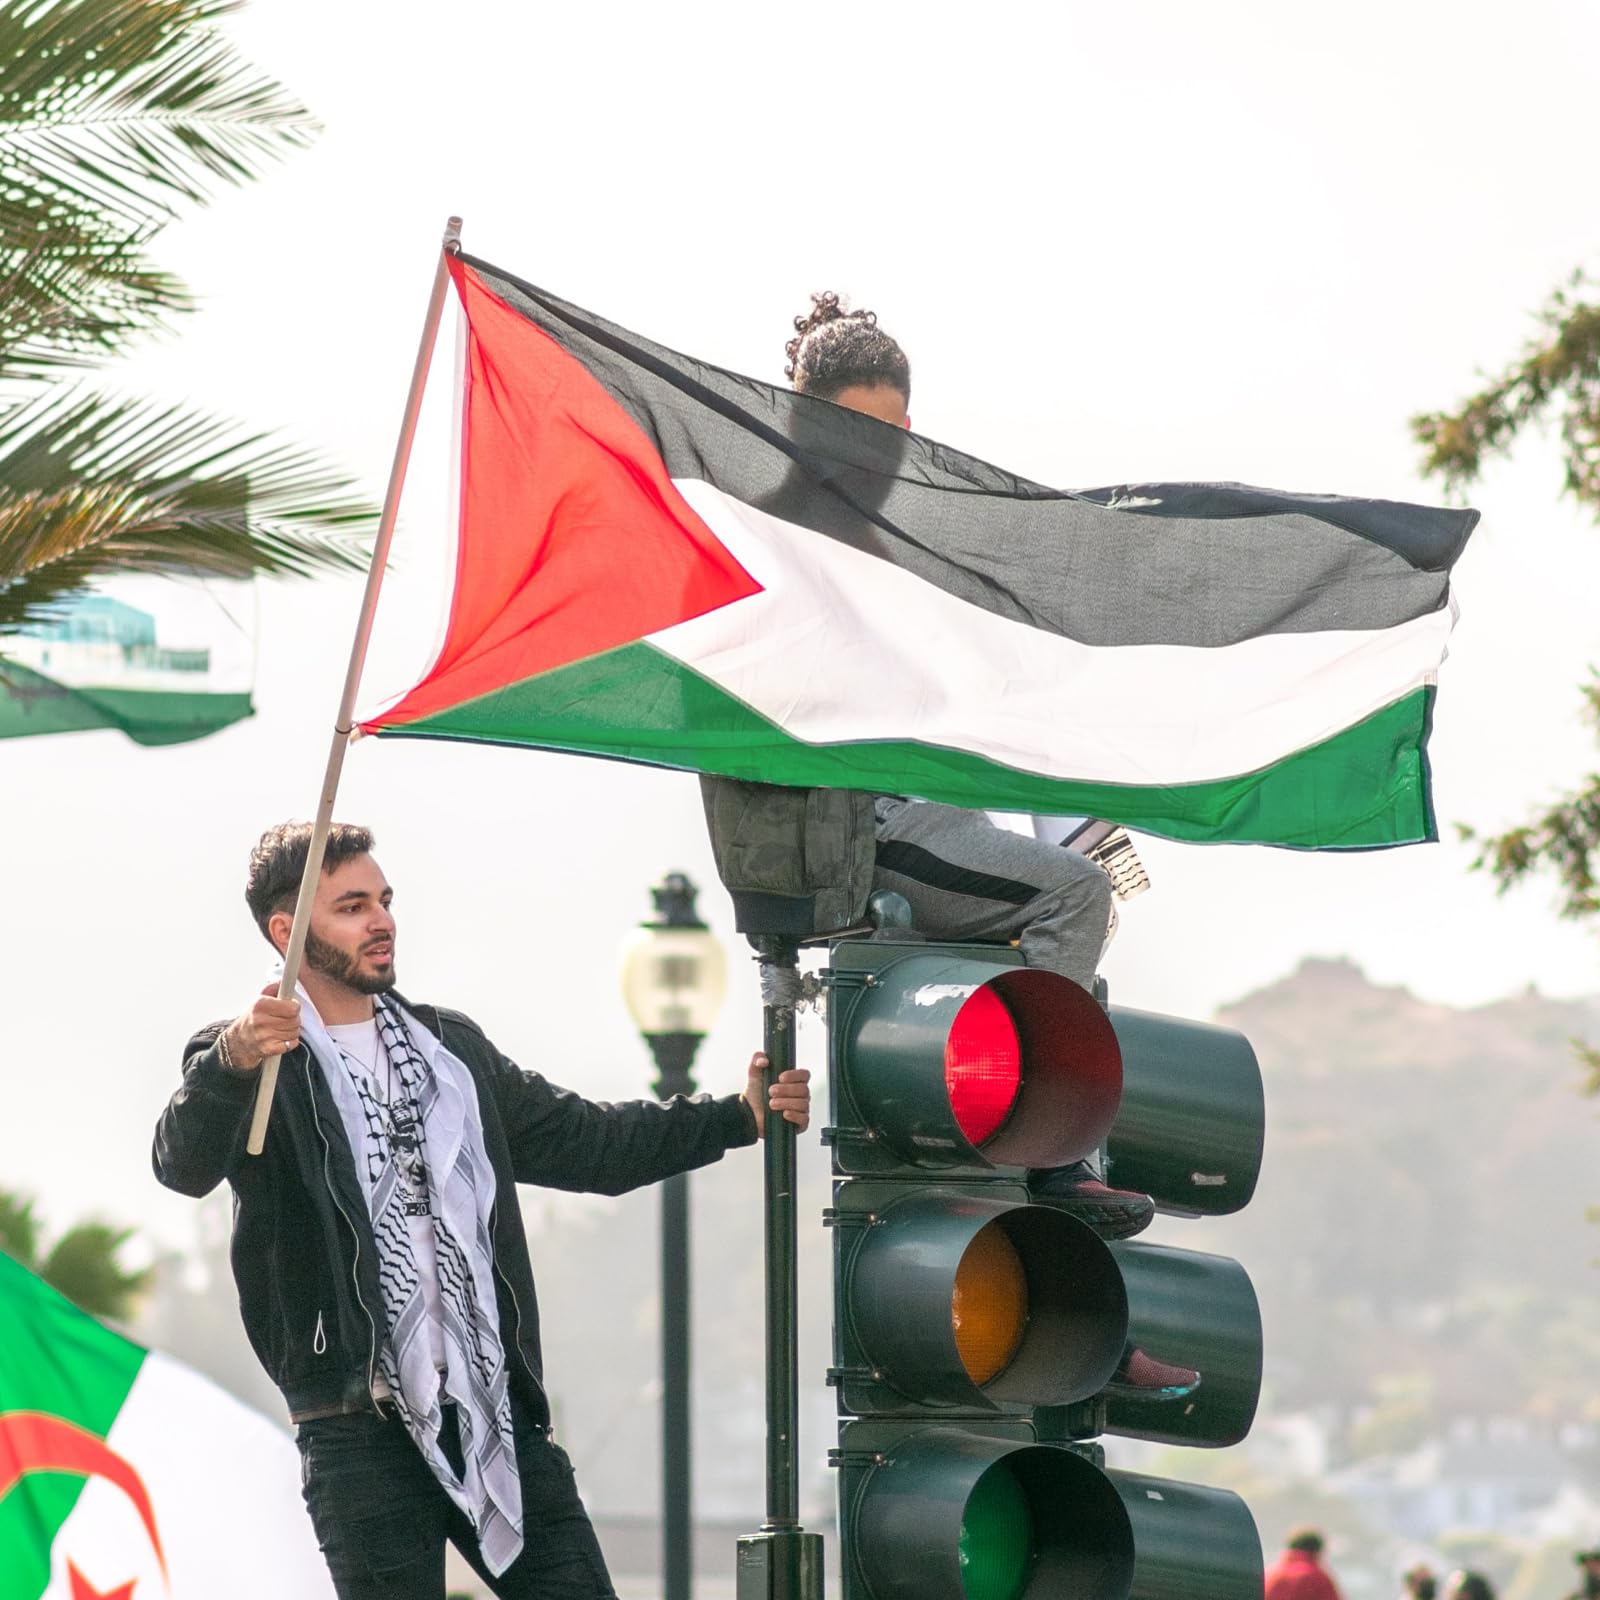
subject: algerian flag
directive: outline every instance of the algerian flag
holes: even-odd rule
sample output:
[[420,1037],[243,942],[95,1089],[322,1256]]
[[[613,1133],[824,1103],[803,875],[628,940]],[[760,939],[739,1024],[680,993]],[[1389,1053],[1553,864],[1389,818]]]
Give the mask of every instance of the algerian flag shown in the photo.
[[0,638],[0,738],[116,728],[143,746],[165,745],[196,740],[252,715],[253,640],[239,607],[248,602],[248,586],[136,576],[118,579],[64,603],[49,619]]
[[0,1252],[0,1595],[12,1600],[317,1600],[333,1592],[300,1497],[298,1452],[284,1433],[196,1372],[158,1353],[147,1352],[80,1311],[13,1260]]
[[773,783],[867,789],[993,809],[1095,815],[1182,839],[1262,842],[1318,848],[1394,845],[1435,838],[1426,752],[1436,678],[1453,620],[1448,577],[1477,513],[1218,485],[1145,485],[1072,494],[1039,486],[869,417],[720,370],[656,346],[468,257],[450,263],[467,322],[461,492],[454,586],[443,642],[423,681],[360,725],[375,733],[536,745]]

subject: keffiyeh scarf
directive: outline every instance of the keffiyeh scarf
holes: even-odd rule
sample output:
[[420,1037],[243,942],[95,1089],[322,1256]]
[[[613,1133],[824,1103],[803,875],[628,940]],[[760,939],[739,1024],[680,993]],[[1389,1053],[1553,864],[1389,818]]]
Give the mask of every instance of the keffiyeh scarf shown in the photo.
[[[473,1080],[467,1067],[386,995],[375,999],[380,1049],[374,1080],[386,1086],[382,1097],[348,1066],[302,990],[302,1030],[332,1094],[355,1161],[375,1237],[388,1334],[381,1346],[378,1365],[410,1436],[449,1497],[472,1521],[486,1565],[497,1576],[516,1559],[523,1546],[523,1510],[511,1416],[506,1360],[498,1326],[490,1222],[496,1182],[484,1147]],[[444,1370],[437,1369],[409,1218],[426,1214],[432,1222],[442,1319]],[[464,1471],[458,1474],[440,1445],[443,1401],[454,1402]]]

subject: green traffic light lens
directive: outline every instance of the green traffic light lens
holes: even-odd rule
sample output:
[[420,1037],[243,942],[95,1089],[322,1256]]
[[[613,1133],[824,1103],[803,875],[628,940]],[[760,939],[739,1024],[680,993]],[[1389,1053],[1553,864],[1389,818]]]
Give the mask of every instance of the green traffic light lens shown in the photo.
[[980,1477],[967,1500],[959,1538],[959,1562],[965,1600],[1018,1600],[1025,1588],[1033,1560],[1033,1525],[1027,1496],[1019,1480],[1002,1464],[997,1463]]

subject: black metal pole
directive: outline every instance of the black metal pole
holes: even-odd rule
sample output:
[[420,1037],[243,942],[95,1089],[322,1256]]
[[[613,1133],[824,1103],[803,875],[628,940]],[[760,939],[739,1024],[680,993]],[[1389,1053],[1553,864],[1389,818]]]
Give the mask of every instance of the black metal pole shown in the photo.
[[[769,1118],[764,1152],[766,1323],[766,1512],[763,1529],[775,1531],[798,1527],[797,1239],[795,1197],[796,1159],[794,1126],[782,1118]],[[766,1081],[769,1086],[794,1064],[795,1017],[792,1009],[768,1004],[764,1009],[764,1049],[769,1061]]]
[[[759,1534],[738,1540],[736,1600],[822,1600],[822,1536],[804,1532],[799,1523],[798,1482],[798,1423],[796,1131],[793,1125],[768,1113],[764,1157],[766,1321],[766,1515]],[[763,966],[764,1008],[764,1049],[768,1058],[767,1087],[795,1063],[795,1009],[792,994],[798,990],[797,949],[793,944],[752,938]]]
[[[690,1600],[692,1577],[692,1507],[689,1198],[688,1174],[668,1176],[661,1185],[662,1524],[663,1600]],[[690,1032],[646,1035],[657,1067],[656,1095],[662,1099],[696,1092],[691,1067],[701,1036]]]
[[675,1174],[664,1181],[661,1194],[661,1239],[662,1491],[664,1600],[689,1600],[692,1580],[692,1516],[691,1493],[689,1258],[688,1174]]

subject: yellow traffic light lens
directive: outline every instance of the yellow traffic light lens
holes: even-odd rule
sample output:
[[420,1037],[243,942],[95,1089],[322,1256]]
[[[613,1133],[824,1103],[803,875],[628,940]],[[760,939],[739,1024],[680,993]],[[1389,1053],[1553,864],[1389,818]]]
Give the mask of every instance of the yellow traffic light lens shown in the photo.
[[1006,1369],[1018,1350],[1027,1324],[1028,1298],[1026,1275],[1016,1246],[997,1222],[989,1222],[971,1239],[957,1267],[951,1305],[951,1316],[957,1351],[968,1376],[975,1385],[985,1385]]
[[986,984],[975,989],[956,1014],[945,1043],[945,1080],[951,1108],[963,1137],[979,1148],[1002,1128],[1019,1095],[1022,1081],[1022,1054],[1017,1028],[1007,1007],[995,990]]

